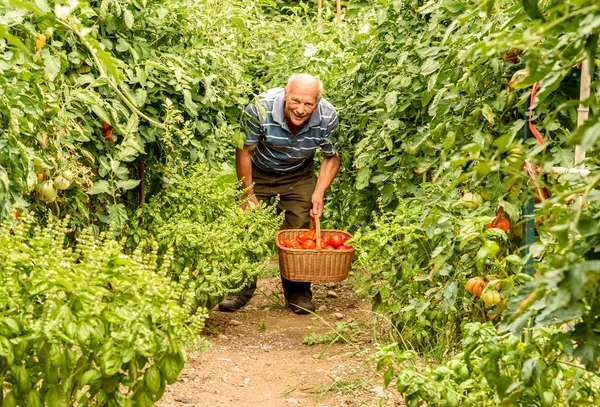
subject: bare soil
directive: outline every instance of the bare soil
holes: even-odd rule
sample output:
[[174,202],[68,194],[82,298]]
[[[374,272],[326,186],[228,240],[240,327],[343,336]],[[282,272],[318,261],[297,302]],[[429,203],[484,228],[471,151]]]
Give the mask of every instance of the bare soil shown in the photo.
[[405,406],[393,385],[384,390],[382,376],[371,363],[366,363],[374,348],[374,317],[367,300],[359,298],[348,282],[324,285],[313,284],[313,301],[317,309],[316,315],[296,315],[284,303],[279,276],[259,280],[257,292],[247,306],[235,313],[222,313],[215,309],[210,312],[205,330],[201,335],[213,344],[208,351],[201,353],[188,352],[188,361],[178,381],[168,387],[158,405],[163,407],[172,406],[259,406],[269,407],[297,405],[326,407],[359,406]]

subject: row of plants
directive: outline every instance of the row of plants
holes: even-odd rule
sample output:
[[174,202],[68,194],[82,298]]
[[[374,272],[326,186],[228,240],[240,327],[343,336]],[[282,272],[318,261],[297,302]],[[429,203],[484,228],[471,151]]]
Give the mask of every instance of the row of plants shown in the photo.
[[[343,150],[354,152],[353,167],[345,167],[328,203],[336,222],[348,222],[358,233],[353,243],[359,254],[357,276],[362,291],[374,300],[375,309],[388,317],[398,331],[398,341],[374,357],[386,369],[393,358],[398,363],[386,372],[386,383],[394,381],[410,405],[479,405],[470,393],[484,395],[491,405],[552,405],[597,404],[597,391],[589,372],[597,371],[597,299],[598,208],[596,204],[600,75],[594,70],[598,46],[598,6],[583,2],[476,2],[380,2],[360,15],[355,34],[340,40],[347,57],[355,56],[355,62],[337,78],[333,100],[344,118]],[[405,349],[418,349],[438,358],[476,335],[464,322],[490,319],[501,322],[497,328],[513,337],[497,337],[494,328],[478,346],[492,356],[467,351],[448,363],[485,364],[480,370],[470,368],[462,380],[455,380],[455,374],[442,367],[402,369],[414,356],[406,357]],[[590,108],[590,118],[578,128],[579,82],[582,60],[588,60],[592,77],[591,96],[582,103]],[[555,166],[574,167],[573,149],[578,142],[587,154],[586,167],[593,170],[586,180],[578,174],[540,176]],[[523,252],[523,203],[535,197],[538,202],[531,216],[536,221],[536,242]],[[487,227],[499,205],[504,207],[512,224],[508,234]],[[476,275],[490,281],[480,293],[488,302],[473,296],[467,281]],[[542,134],[543,144],[531,136],[522,142],[524,132],[532,130],[527,123],[530,100],[533,104],[531,122]],[[534,259],[535,279],[521,273],[530,256]],[[520,347],[518,339],[529,326],[535,328]],[[541,172],[528,174],[522,166],[526,160]],[[483,345],[492,337],[498,349],[492,352]],[[340,192],[355,189],[361,194],[348,199]],[[531,349],[543,346],[545,352],[532,354]],[[498,368],[507,376],[498,382]],[[540,88],[532,100],[535,83]]]
[[33,216],[3,222],[0,231],[0,377],[2,384],[0,403],[4,406],[61,406],[74,404],[83,405],[153,405],[163,394],[167,383],[175,382],[187,359],[184,347],[197,348],[203,345],[196,334],[203,327],[204,319],[193,315],[189,301],[182,300],[185,290],[184,283],[169,278],[170,253],[160,259],[156,249],[146,254],[139,250],[129,255],[123,254],[123,245],[106,233],[94,238],[90,228],[80,231],[76,244],[72,243],[72,233],[67,220],[40,228]]
[[[207,1],[199,8],[189,2],[77,2],[73,3],[12,1],[0,5],[0,49],[2,60],[0,119],[3,123],[0,144],[0,217],[8,220],[0,227],[6,245],[18,242],[2,255],[15,260],[6,263],[0,274],[3,281],[0,309],[3,317],[1,364],[2,400],[7,405],[67,404],[152,405],[161,397],[167,383],[175,382],[185,362],[184,346],[194,350],[207,313],[224,296],[253,280],[264,270],[274,247],[272,239],[282,221],[273,204],[245,212],[239,209],[240,189],[230,166],[233,148],[240,143],[237,117],[247,102],[265,87],[253,77],[248,66],[257,71],[267,63],[261,53],[249,45],[252,24],[272,34],[272,28],[262,25],[260,1],[253,5]],[[123,237],[123,244],[110,238]]]
[[[116,224],[115,233],[119,233],[148,194],[160,191],[167,180],[186,162],[203,161],[214,169],[230,159],[240,110],[253,94],[253,85],[245,70],[246,56],[238,50],[249,49],[246,20],[256,19],[256,12],[235,4],[205,1],[201,8],[186,0],[171,2],[118,0],[109,2],[72,2],[67,5],[57,2],[10,1],[3,3],[0,50],[2,57],[0,116],[2,135],[0,162],[0,218],[6,218],[15,211],[35,211],[40,220],[70,215],[73,223],[105,229],[112,223]],[[69,174],[68,184],[60,183]]]
[[215,176],[204,164],[188,169],[185,175],[175,176],[167,189],[153,198],[137,215],[144,221],[128,232],[129,240],[115,241],[110,229],[97,236],[91,228],[81,229],[68,218],[42,227],[34,216],[14,217],[0,226],[0,375],[4,397],[0,402],[6,406],[33,405],[101,404],[106,405],[152,405],[162,397],[166,384],[175,382],[185,363],[185,348],[197,350],[205,346],[199,335],[208,311],[227,294],[250,282],[264,270],[273,251],[273,237],[282,221],[273,205],[244,211],[238,206],[242,192],[234,176]]

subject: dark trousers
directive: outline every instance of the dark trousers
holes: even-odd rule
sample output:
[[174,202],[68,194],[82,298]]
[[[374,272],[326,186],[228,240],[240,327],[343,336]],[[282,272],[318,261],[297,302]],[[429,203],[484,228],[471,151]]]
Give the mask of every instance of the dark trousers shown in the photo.
[[[273,198],[280,197],[277,207],[278,214],[285,210],[285,219],[281,229],[308,229],[310,222],[310,211],[312,207],[312,197],[316,184],[316,177],[314,173],[314,165],[310,163],[298,171],[291,174],[270,174],[262,171],[253,166],[252,175],[255,195],[260,202],[270,203]],[[286,300],[292,293],[305,292],[311,295],[311,283],[290,281],[281,276],[283,290]],[[236,294],[248,301],[252,296],[256,288],[256,280],[251,284],[245,287]]]

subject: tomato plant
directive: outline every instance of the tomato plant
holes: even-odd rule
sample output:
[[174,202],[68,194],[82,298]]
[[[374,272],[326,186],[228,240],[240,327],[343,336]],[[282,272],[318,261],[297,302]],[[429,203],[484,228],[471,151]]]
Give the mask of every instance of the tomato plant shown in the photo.
[[377,359],[382,361],[377,368],[386,371],[386,384],[394,380],[396,388],[403,396],[407,406],[454,406],[491,407],[501,405],[545,406],[570,405],[596,405],[600,402],[599,383],[597,376],[574,365],[560,362],[560,353],[552,345],[552,337],[558,330],[543,330],[537,335],[524,342],[513,336],[498,336],[495,328],[490,322],[483,324],[470,322],[465,325],[461,352],[439,365],[420,366],[415,351],[398,351],[394,344],[383,347],[378,351]]

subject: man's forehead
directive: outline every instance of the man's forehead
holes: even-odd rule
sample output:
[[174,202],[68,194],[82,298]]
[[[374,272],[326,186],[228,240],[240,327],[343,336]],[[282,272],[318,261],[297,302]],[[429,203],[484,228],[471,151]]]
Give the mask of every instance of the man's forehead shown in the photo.
[[319,88],[313,89],[310,87],[294,86],[290,86],[290,88],[286,90],[286,95],[290,97],[301,98],[307,98],[317,100],[319,93]]

